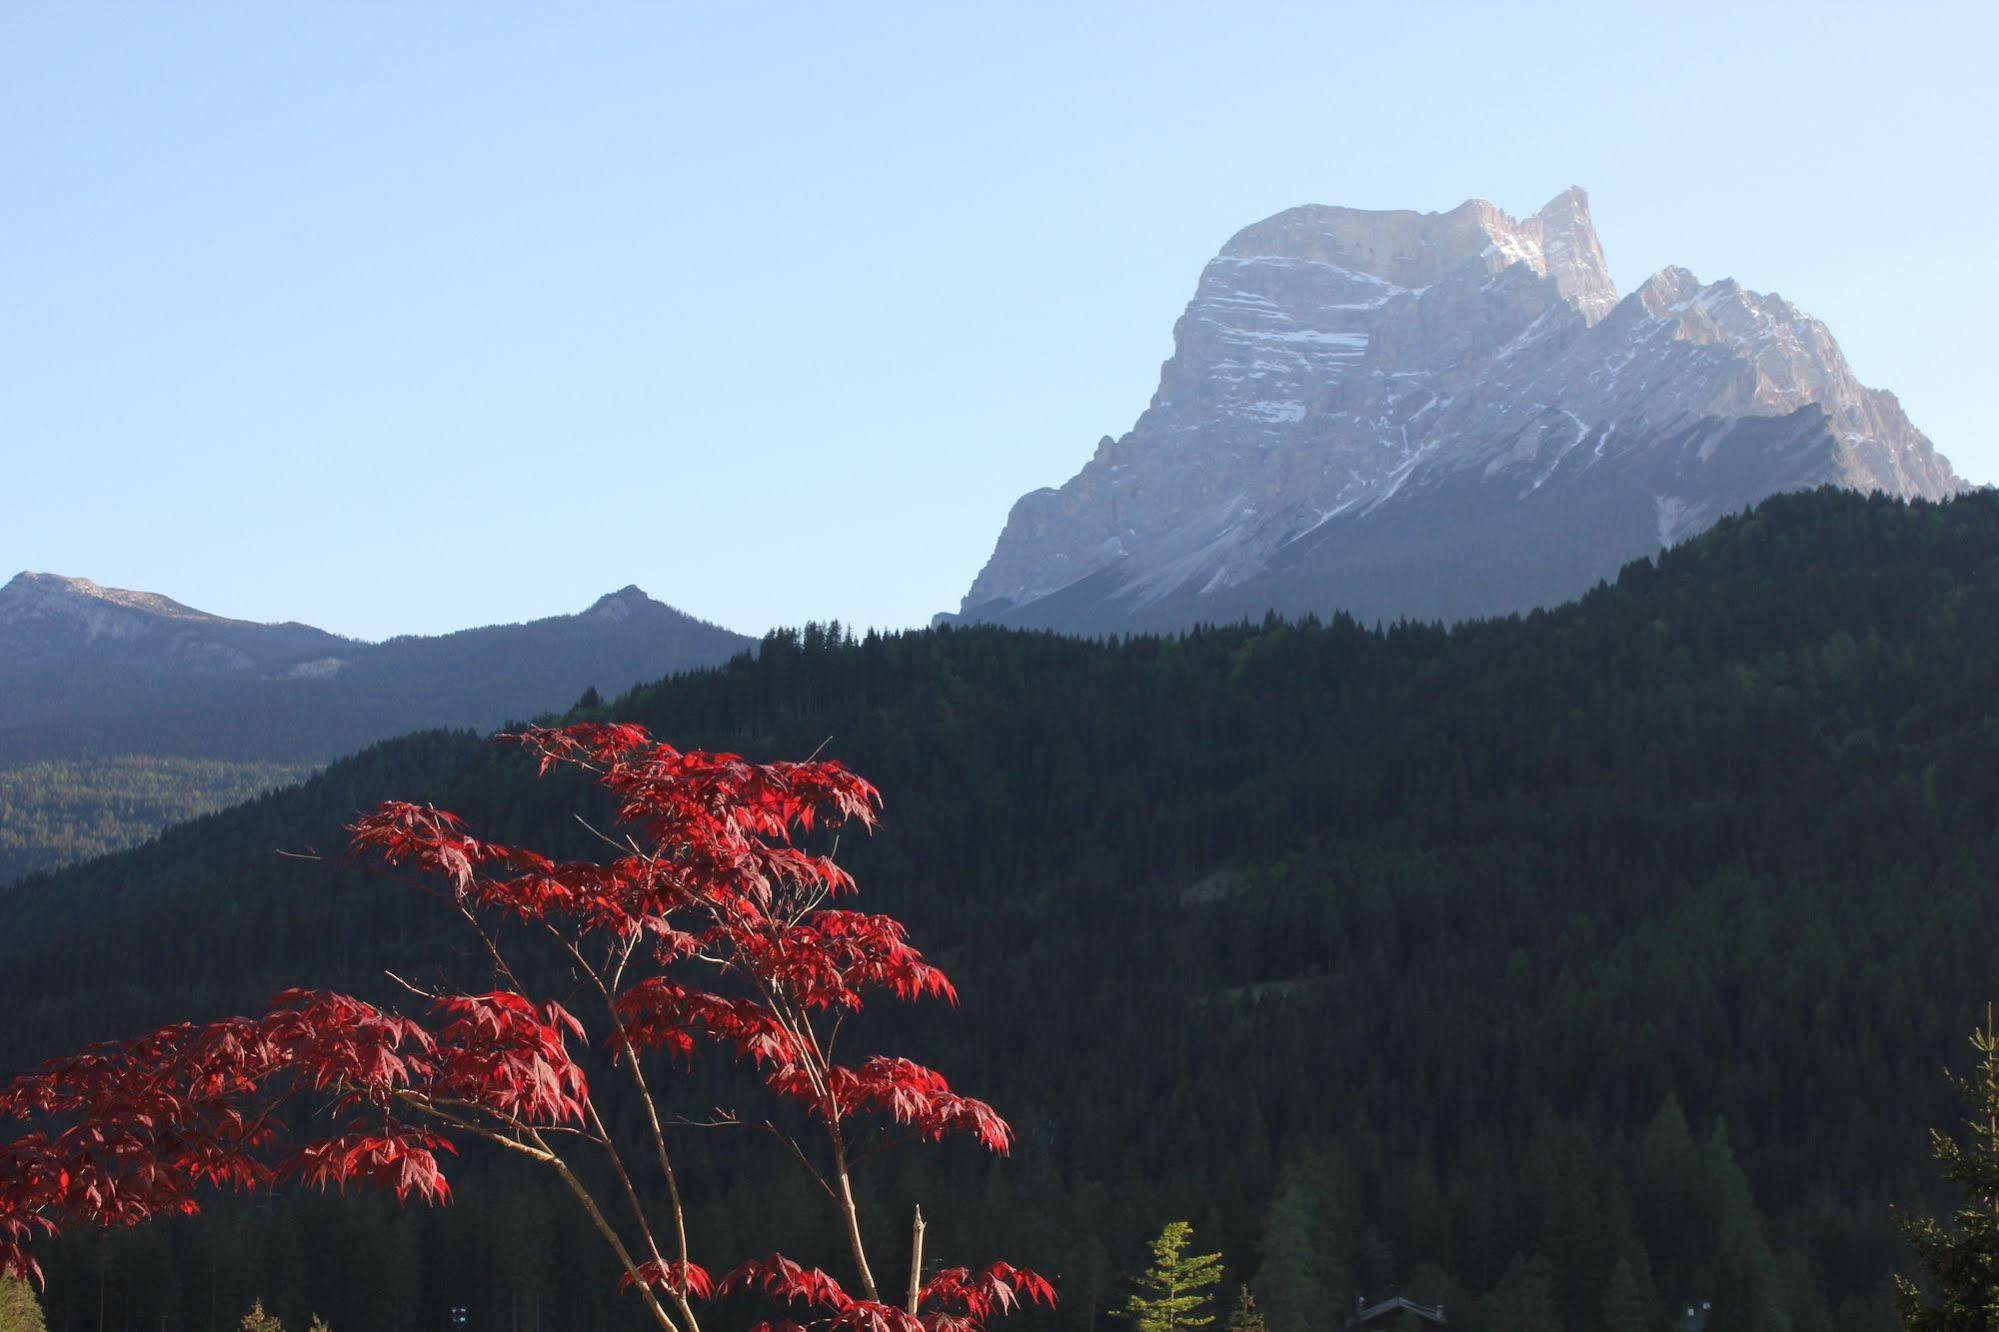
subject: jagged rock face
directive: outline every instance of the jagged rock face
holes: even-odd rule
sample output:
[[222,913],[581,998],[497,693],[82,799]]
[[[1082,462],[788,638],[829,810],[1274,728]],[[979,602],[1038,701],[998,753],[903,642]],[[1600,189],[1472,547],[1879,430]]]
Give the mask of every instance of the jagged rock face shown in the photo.
[[1128,435],[1105,439],[1076,478],[1021,498],[961,609],[965,617],[1093,631],[1171,627],[1279,610],[1445,618],[1513,610],[1570,597],[1620,565],[1775,491],[1827,484],[1937,499],[1964,485],[1888,394],[1858,384],[1826,327],[1781,299],[1668,268],[1619,301],[1580,188],[1520,221],[1477,199],[1441,215],[1303,206],[1240,231],[1205,268],[1152,401]]

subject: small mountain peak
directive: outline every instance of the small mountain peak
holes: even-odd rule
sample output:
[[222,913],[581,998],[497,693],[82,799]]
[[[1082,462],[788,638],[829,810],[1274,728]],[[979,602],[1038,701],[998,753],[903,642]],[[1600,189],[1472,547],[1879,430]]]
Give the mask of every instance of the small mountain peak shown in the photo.
[[37,571],[22,570],[0,588],[0,593],[22,594],[31,591],[46,593],[66,593],[89,596],[101,595],[105,589],[90,580]]
[[1701,291],[1702,284],[1693,272],[1683,267],[1675,265],[1663,268],[1646,280],[1632,295],[1653,315],[1662,315],[1691,299]]
[[621,620],[660,604],[635,584],[629,584],[597,599],[584,613],[612,620]]
[[22,571],[0,589],[0,602],[20,613],[36,608],[51,611],[67,607],[74,611],[82,603],[98,603],[165,619],[203,621],[216,621],[220,618],[155,593],[103,586],[89,579],[34,571]]
[[1522,227],[1534,233],[1542,252],[1546,275],[1555,281],[1562,296],[1578,308],[1592,325],[1614,308],[1619,298],[1592,221],[1587,191],[1573,184],[1549,202]]
[[1553,198],[1537,212],[1536,217],[1544,219],[1559,216],[1574,216],[1579,215],[1585,219],[1589,218],[1589,197],[1586,190],[1578,185],[1571,185]]
[[1483,249],[1480,256],[1496,269],[1517,263],[1554,282],[1560,294],[1593,325],[1615,307],[1619,298],[1592,221],[1587,191],[1573,184],[1529,217],[1517,218],[1487,199],[1475,197],[1440,217],[1446,223],[1458,223]]

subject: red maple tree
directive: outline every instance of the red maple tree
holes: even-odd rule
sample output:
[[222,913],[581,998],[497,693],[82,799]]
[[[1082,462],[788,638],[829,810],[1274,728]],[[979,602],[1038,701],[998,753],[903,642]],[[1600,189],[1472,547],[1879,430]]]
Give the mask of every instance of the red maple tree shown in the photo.
[[[204,1188],[366,1184],[438,1204],[450,1196],[440,1156],[475,1138],[551,1170],[574,1196],[659,1327],[699,1332],[696,1302],[753,1289],[811,1312],[758,1327],[763,1332],[971,1332],[1022,1302],[1054,1303],[1047,1280],[1004,1263],[921,1275],[922,1215],[916,1215],[908,1290],[898,1303],[884,1299],[871,1267],[851,1181],[852,1135],[870,1120],[932,1139],[966,1133],[994,1153],[1008,1150],[1011,1131],[989,1105],[953,1091],[938,1072],[883,1054],[837,1063],[840,1029],[870,994],[955,999],[949,979],[910,946],[897,920],[826,905],[855,887],[833,858],[801,848],[797,835],[849,822],[872,828],[880,799],[873,786],[835,762],[753,764],[733,755],[680,751],[627,724],[531,728],[509,737],[537,754],[542,772],[568,765],[590,772],[616,802],[609,859],[564,861],[474,838],[456,816],[424,805],[389,801],[351,827],[354,850],[415,872],[457,913],[482,946],[492,989],[468,994],[426,993],[421,1020],[338,993],[286,990],[264,1016],[174,1026],[56,1060],[0,1090],[0,1116],[25,1121],[29,1131],[0,1146],[0,1273],[40,1278],[27,1244],[69,1223],[128,1226],[198,1210]],[[768,1120],[760,1122],[814,1178],[843,1234],[852,1269],[850,1285],[779,1255],[745,1260],[717,1279],[696,1261],[658,1094],[659,1057],[688,1056],[714,1043],[756,1070],[772,1094],[802,1106],[823,1144],[812,1151]],[[532,994],[501,945],[524,930],[549,940],[595,1000],[608,1072],[628,1079],[645,1119],[645,1146],[634,1155],[611,1134],[569,1042],[587,1040],[586,1026],[555,1000]],[[286,1132],[286,1106],[306,1098],[335,1128],[302,1141]],[[576,1151],[601,1153],[613,1182],[603,1199],[573,1163]]]

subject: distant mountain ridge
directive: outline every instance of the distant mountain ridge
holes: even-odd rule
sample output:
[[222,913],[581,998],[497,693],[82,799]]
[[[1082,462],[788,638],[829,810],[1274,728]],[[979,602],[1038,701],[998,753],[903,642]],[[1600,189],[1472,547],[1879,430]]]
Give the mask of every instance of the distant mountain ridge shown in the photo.
[[1124,437],[1106,438],[1071,481],[1021,497],[958,611],[962,618],[1091,632],[1171,628],[1279,611],[1454,619],[1550,605],[1770,494],[1827,484],[1907,498],[1944,498],[1967,487],[1889,393],[1861,386],[1826,327],[1781,298],[1668,267],[1619,299],[1582,190],[1573,187],[1524,220],[1477,198],[1442,214],[1310,206],[1285,211],[1240,231],[1204,269],[1151,403]]
[[691,617],[631,586],[603,596],[581,613],[368,644],[299,623],[262,624],[211,614],[156,593],[104,587],[87,579],[27,571],[0,587],[0,877],[109,849],[182,818],[244,798],[276,776],[288,777],[383,738],[435,727],[483,729],[570,706],[589,687],[609,695],[641,682],[720,663],[755,646],[751,638]]
[[192,669],[254,670],[354,650],[356,642],[300,623],[264,624],[227,618],[195,609],[157,593],[105,587],[88,579],[24,571],[0,588],[0,673],[78,661],[120,659],[137,665],[148,661]]
[[476,627],[434,635],[401,635],[376,643],[346,637],[294,621],[264,623],[230,618],[199,610],[157,593],[107,587],[87,579],[25,570],[0,588],[0,675],[74,662],[108,662],[195,673],[221,671],[290,679],[323,679],[384,655],[417,661],[444,641],[472,641],[467,636],[552,638],[571,634],[580,641],[632,633],[657,636],[661,655],[720,659],[751,646],[752,639],[698,619],[654,599],[634,584],[604,595],[582,612],[521,623]]

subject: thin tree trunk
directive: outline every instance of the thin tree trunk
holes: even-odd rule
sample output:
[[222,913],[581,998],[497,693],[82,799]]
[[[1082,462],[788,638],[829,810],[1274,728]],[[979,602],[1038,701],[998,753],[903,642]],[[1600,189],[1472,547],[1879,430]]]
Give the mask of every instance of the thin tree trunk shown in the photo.
[[922,1267],[925,1231],[926,1227],[919,1204],[915,1207],[912,1229],[911,1256],[907,1295],[906,1310],[910,1315],[917,1315],[922,1287]]
[[636,1262],[615,1230],[601,1212],[595,1200],[560,1158],[550,1154],[547,1161],[581,1204],[590,1219],[616,1255],[650,1312],[661,1327],[669,1332],[684,1332],[657,1299],[651,1286],[638,1278]]
[[832,1142],[835,1158],[838,1203],[847,1231],[852,1259],[866,1299],[872,1302],[879,1302],[879,1293],[868,1262],[859,1225],[857,1208],[851,1186],[844,1144],[836,1130]]

